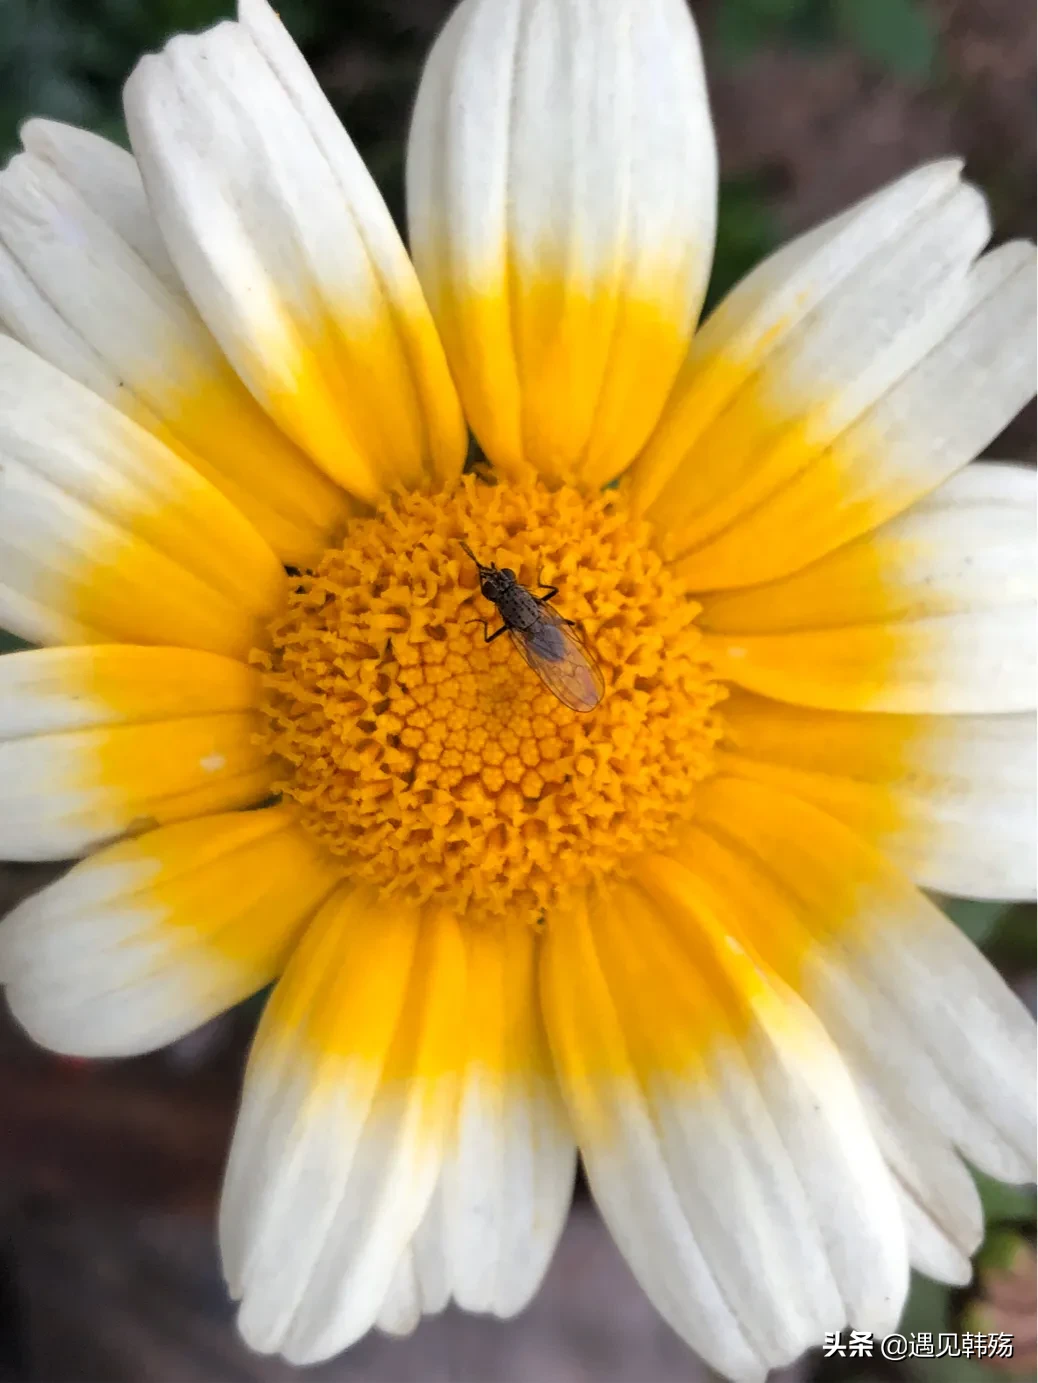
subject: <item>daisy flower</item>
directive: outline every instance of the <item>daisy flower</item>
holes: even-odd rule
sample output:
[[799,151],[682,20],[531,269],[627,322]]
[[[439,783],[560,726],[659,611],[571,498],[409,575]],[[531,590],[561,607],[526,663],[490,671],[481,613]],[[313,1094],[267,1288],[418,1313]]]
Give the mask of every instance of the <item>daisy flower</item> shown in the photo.
[[[36,1039],[62,1052],[111,1057],[155,1048],[274,981],[248,1066],[219,1219],[223,1261],[246,1341],[302,1364],[332,1355],[374,1327],[402,1333],[449,1302],[506,1318],[535,1293],[566,1218],[578,1149],[599,1208],[639,1281],[673,1329],[730,1379],[754,1380],[844,1325],[882,1335],[897,1324],[911,1268],[964,1283],[982,1216],[966,1162],[1009,1181],[1032,1175],[1032,1022],[993,970],[919,889],[1005,899],[1033,895],[1033,473],[1004,464],[969,465],[1033,391],[1034,248],[1017,241],[989,252],[986,203],[951,160],[920,168],[771,256],[694,332],[711,263],[717,164],[697,39],[683,0],[463,0],[433,48],[418,94],[406,165],[411,262],[357,153],[266,0],[240,0],[238,18],[141,60],[125,91],[133,156],[83,131],[33,120],[0,183],[0,623],[41,648],[0,659],[0,851],[15,860],[84,858],[5,922],[0,957],[12,1012]],[[484,641],[494,613],[462,544],[535,591],[548,582],[603,670],[605,697],[586,715],[565,707],[505,639]]]

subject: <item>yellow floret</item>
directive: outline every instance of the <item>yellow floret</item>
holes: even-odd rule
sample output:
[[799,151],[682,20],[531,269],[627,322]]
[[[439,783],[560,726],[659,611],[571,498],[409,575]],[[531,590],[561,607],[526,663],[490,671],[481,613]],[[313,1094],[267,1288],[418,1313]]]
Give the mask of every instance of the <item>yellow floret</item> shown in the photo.
[[[716,709],[724,690],[711,674],[695,621],[700,609],[653,549],[649,524],[632,518],[618,494],[479,482],[470,475],[448,493],[399,495],[372,517],[351,519],[342,546],[326,551],[312,571],[291,578],[287,607],[272,628],[272,651],[253,655],[265,670],[266,748],[285,764],[277,789],[297,803],[303,824],[342,862],[343,873],[372,881],[388,894],[440,900],[464,912],[523,914],[533,924],[561,888],[615,872],[625,857],[664,845],[691,812],[695,784],[709,774],[722,723]],[[479,619],[497,627],[496,611],[480,593],[475,569],[458,544],[463,538],[483,562],[512,568],[525,586],[558,585],[555,608],[579,624],[606,678],[605,698],[590,715],[568,710],[540,681],[506,637],[486,644]]]

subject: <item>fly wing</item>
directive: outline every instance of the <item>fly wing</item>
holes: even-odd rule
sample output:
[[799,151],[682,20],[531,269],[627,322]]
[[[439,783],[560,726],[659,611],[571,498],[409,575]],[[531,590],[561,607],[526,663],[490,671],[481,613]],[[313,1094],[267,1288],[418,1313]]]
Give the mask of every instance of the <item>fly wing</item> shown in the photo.
[[599,703],[604,693],[605,679],[596,661],[568,623],[545,604],[540,604],[538,622],[527,630],[510,629],[512,642],[551,692],[570,709],[580,712],[592,711]]

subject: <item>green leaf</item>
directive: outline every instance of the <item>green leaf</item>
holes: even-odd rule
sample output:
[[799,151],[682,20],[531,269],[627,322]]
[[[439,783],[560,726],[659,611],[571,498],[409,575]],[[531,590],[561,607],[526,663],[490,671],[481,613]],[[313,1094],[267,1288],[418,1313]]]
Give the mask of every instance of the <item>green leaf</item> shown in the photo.
[[764,18],[737,0],[725,0],[717,13],[714,25],[714,36],[721,57],[732,64],[742,61],[767,42],[770,36],[770,26]]
[[4,630],[0,629],[0,654],[28,649],[31,645],[12,634]]
[[[1016,1274],[1024,1270],[1031,1260],[1031,1250],[1028,1241],[1024,1236],[1027,1232],[1026,1226],[1008,1226],[1001,1224],[989,1230],[982,1246],[975,1257],[975,1266],[980,1274],[1003,1273]],[[975,1302],[974,1310],[983,1310],[983,1302]]]
[[[895,1333],[910,1338],[923,1331],[935,1337],[941,1333],[956,1332],[951,1289],[913,1272],[909,1297]],[[961,1358],[906,1358],[903,1366],[911,1379],[935,1383],[969,1383],[983,1383],[987,1376],[971,1359]],[[949,1366],[954,1367],[954,1375],[949,1371]]]
[[898,1333],[907,1335],[919,1331],[937,1332],[947,1329],[951,1314],[950,1288],[913,1272],[910,1292],[897,1329]]
[[842,36],[862,54],[900,76],[918,79],[929,77],[934,69],[936,51],[936,37],[927,15],[916,0],[835,0],[834,20]]
[[976,945],[982,946],[994,933],[1012,905],[1004,902],[984,901],[954,898],[943,898],[940,903],[944,911]]
[[993,1375],[991,1368],[973,1359],[962,1357],[918,1358],[907,1360],[910,1377],[922,1383],[992,1383]]
[[721,297],[775,248],[780,238],[779,227],[766,198],[762,182],[757,177],[723,180],[720,188],[716,244],[712,275],[708,289],[705,311],[709,312]]
[[774,23],[788,23],[797,19],[810,7],[812,0],[737,0],[737,7],[754,13],[761,18]]
[[971,1169],[980,1196],[986,1223],[1002,1222],[1034,1224],[1036,1216],[1036,1195],[1034,1186],[1011,1186],[998,1181],[975,1169]]
[[722,0],[715,21],[714,36],[721,54],[731,62],[741,61],[766,44],[776,42],[799,42],[812,27],[816,0]]

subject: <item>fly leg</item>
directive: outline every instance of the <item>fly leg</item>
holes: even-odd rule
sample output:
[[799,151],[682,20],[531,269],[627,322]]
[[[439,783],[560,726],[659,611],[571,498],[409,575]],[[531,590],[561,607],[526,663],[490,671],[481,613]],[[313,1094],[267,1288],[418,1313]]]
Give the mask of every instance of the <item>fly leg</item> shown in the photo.
[[[539,603],[549,603],[558,593],[559,587],[547,587],[547,594],[535,597]],[[559,616],[566,625],[572,628],[581,628],[579,622],[567,619],[565,617]],[[538,586],[545,586],[538,576]]]
[[466,621],[470,623],[474,622],[479,623],[483,626],[485,643],[492,642],[508,631],[508,625],[504,624],[492,634],[488,632],[489,628],[489,622],[479,617]]
[[552,600],[558,593],[559,588],[553,586],[549,587],[541,579],[539,571],[537,585],[548,592],[544,595],[535,597],[539,603],[546,603]]

